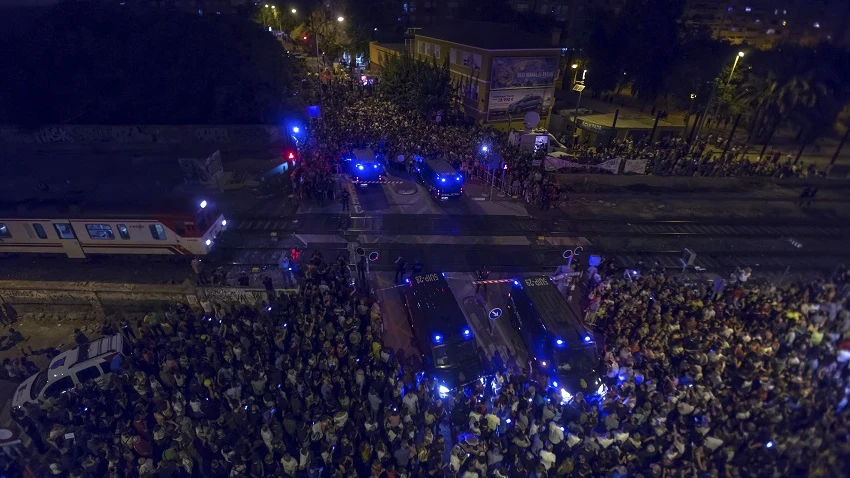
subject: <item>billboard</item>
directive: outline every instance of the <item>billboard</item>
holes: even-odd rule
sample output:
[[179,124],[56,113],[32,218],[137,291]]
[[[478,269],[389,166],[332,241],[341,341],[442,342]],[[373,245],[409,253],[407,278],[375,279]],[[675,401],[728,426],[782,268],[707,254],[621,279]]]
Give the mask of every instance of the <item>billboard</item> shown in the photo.
[[554,57],[497,57],[492,60],[491,81],[491,89],[525,88],[534,87],[552,87],[558,70],[558,58]]
[[488,121],[507,121],[511,118],[521,121],[525,114],[531,111],[536,111],[543,117],[549,112],[554,100],[552,87],[545,88],[531,88],[504,90],[491,90],[488,105]]

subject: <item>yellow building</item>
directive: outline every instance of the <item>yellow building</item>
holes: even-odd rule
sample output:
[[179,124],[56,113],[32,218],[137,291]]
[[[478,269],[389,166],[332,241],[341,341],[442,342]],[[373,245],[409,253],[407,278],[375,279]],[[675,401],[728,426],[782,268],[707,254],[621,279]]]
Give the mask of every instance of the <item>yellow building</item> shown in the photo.
[[460,88],[465,115],[472,121],[504,130],[521,127],[526,113],[533,111],[539,112],[541,120],[538,127],[547,127],[554,102],[554,87],[559,75],[560,48],[552,47],[550,41],[519,30],[512,26],[482,22],[446,22],[440,25],[429,26],[416,30],[412,45],[414,56],[423,60],[435,58],[440,66],[448,57],[452,78]]

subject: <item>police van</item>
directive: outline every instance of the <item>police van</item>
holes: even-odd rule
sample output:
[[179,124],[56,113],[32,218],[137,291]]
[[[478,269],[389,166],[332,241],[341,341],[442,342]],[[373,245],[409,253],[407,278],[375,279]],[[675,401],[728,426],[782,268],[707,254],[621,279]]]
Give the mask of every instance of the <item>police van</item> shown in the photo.
[[463,191],[464,178],[455,168],[444,159],[440,158],[421,158],[417,160],[416,171],[418,181],[423,184],[428,191],[431,197],[438,200],[447,200],[451,198],[460,198]]
[[512,326],[518,331],[529,352],[529,360],[533,360],[534,367],[549,378],[549,387],[559,390],[564,400],[569,401],[579,390],[587,396],[603,391],[599,343],[591,330],[569,309],[570,305],[556,286],[548,277],[540,276],[514,280],[508,296],[508,310]]
[[366,187],[370,184],[375,184],[383,181],[385,173],[383,164],[379,157],[372,149],[365,148],[363,149],[354,149],[351,155],[346,155],[343,159],[343,164],[345,172],[350,176],[352,181],[362,187]]
[[122,360],[132,353],[132,348],[124,335],[117,334],[92,341],[85,345],[63,352],[52,359],[46,370],[41,371],[27,379],[16,389],[12,399],[12,407],[20,407],[29,402],[36,403],[57,397],[78,385],[82,384],[91,380],[96,380],[119,369]]
[[422,356],[425,372],[428,376],[436,379],[438,392],[444,397],[454,390],[466,387],[484,376],[485,362],[477,345],[475,337],[443,274],[439,273],[412,275],[401,288],[408,319],[414,336],[414,340]]

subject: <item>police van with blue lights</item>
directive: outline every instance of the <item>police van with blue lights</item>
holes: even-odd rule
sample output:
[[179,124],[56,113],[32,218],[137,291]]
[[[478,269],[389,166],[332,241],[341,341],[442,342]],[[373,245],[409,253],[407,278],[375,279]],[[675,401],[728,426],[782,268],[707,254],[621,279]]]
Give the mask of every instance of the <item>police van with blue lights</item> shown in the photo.
[[519,333],[529,352],[529,360],[533,360],[534,368],[549,378],[549,387],[560,391],[564,401],[569,401],[578,391],[588,396],[605,391],[601,376],[600,344],[594,334],[570,309],[569,303],[548,276],[540,276],[514,280],[507,301],[511,324]]
[[439,200],[447,200],[451,198],[458,198],[462,195],[464,180],[462,175],[450,164],[445,159],[439,158],[432,158],[428,159],[422,158],[417,160],[416,171],[419,182],[423,184],[428,191],[432,198]]
[[353,182],[364,187],[370,184],[378,183],[384,181],[385,172],[383,164],[377,154],[371,149],[355,149],[352,153],[343,158],[344,171],[349,174]]
[[409,322],[414,336],[414,341],[422,356],[425,373],[437,381],[437,389],[442,397],[447,396],[451,391],[464,388],[483,378],[485,373],[484,360],[473,333],[443,274],[439,273],[432,273],[411,276],[401,288]]

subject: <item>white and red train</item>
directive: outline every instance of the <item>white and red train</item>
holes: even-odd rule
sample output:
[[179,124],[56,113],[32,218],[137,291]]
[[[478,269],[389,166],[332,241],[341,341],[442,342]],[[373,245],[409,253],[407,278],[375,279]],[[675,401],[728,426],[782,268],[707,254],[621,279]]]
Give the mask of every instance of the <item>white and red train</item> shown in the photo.
[[0,210],[0,256],[12,254],[53,254],[64,255],[70,258],[84,258],[90,255],[161,255],[190,256],[207,254],[213,246],[217,237],[227,226],[227,221],[214,205],[203,200],[196,204],[194,212],[179,213],[126,214],[116,214],[106,209],[95,208],[59,214],[52,212],[26,212],[10,214]]

